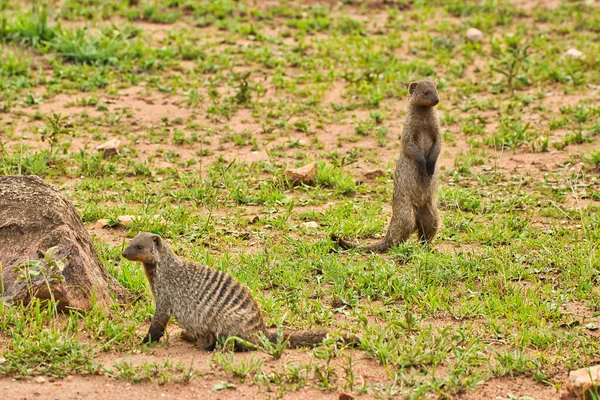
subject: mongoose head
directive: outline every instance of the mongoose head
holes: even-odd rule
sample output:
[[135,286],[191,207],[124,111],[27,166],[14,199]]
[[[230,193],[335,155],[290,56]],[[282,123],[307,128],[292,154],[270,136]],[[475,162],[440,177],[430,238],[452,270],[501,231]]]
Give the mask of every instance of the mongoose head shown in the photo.
[[163,246],[161,236],[147,232],[142,232],[136,236],[122,254],[124,258],[133,261],[138,261],[147,264],[157,264],[160,260],[160,250]]
[[436,106],[439,102],[438,94],[436,84],[431,81],[424,80],[416,82],[410,83],[409,87],[410,101],[413,104],[423,107],[432,107]]

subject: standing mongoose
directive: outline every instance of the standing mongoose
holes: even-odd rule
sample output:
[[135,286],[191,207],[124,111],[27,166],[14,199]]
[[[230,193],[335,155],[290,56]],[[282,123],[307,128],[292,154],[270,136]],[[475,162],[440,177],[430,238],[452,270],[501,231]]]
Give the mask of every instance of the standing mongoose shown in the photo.
[[[129,260],[142,262],[155,300],[156,309],[148,332],[142,343],[157,341],[163,336],[167,324],[172,316],[184,329],[184,338],[194,342],[204,349],[213,349],[219,339],[235,336],[255,344],[259,342],[256,334],[262,332],[274,343],[277,339],[277,332],[266,330],[258,305],[248,289],[228,274],[199,264],[180,259],[171,250],[159,235],[145,232],[137,235],[123,253],[123,257]],[[311,346],[320,343],[327,335],[327,330],[309,330],[311,331],[283,332],[284,339],[288,340],[291,347]],[[245,349],[242,345],[236,349]]]
[[[407,240],[413,232],[417,231],[421,242],[428,243],[434,238],[439,226],[439,216],[437,206],[437,195],[438,175],[435,168],[441,147],[439,123],[434,107],[439,103],[435,82],[425,80],[409,84],[409,97],[408,111],[401,140],[401,152],[396,165],[394,180],[394,190],[392,202],[392,215],[386,236],[381,241],[362,247],[366,250],[376,252],[385,252],[391,247]],[[333,235],[332,239],[345,249],[352,248],[357,246]]]

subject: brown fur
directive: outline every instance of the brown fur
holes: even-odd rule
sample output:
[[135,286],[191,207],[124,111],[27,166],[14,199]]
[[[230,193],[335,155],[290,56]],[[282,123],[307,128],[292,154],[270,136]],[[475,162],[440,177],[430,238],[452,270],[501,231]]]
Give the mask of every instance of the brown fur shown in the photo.
[[[392,215],[386,236],[378,242],[362,247],[366,251],[385,252],[391,247],[407,240],[413,232],[417,232],[422,243],[428,243],[432,241],[438,231],[440,220],[437,205],[437,195],[438,175],[435,167],[441,148],[441,140],[439,132],[439,123],[434,107],[438,104],[439,100],[435,83],[428,81],[412,82],[409,87],[410,94],[408,110],[401,140],[402,150],[396,165],[394,180],[394,190],[392,202]],[[334,235],[332,239],[345,249],[352,248],[357,246]]]
[[[129,260],[142,262],[156,303],[156,309],[148,333],[142,342],[158,341],[163,336],[165,328],[171,317],[175,318],[185,331],[182,337],[206,349],[213,349],[219,339],[235,336],[252,343],[258,343],[257,333],[262,332],[274,343],[277,339],[277,332],[266,330],[258,305],[247,288],[226,273],[178,258],[158,235],[150,233],[140,233],[131,242],[122,255]],[[311,346],[322,342],[329,332],[323,330],[310,330],[312,331],[283,332],[283,337],[288,340],[291,347]],[[236,349],[245,349],[242,345]]]

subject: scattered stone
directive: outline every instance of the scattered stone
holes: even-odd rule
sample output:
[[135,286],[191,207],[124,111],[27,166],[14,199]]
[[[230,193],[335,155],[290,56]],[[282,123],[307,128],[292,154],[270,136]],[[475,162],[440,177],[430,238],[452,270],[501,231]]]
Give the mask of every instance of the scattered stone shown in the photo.
[[373,169],[375,170],[368,171],[364,173],[364,177],[367,179],[372,179],[385,176],[385,172],[381,169]]
[[586,399],[591,398],[589,394],[592,388],[597,388],[600,375],[600,365],[596,365],[589,367],[583,368],[569,372],[569,380],[563,389],[565,389],[561,394],[560,398],[564,400],[571,399]]
[[109,227],[109,220],[107,219],[101,219],[97,221],[96,222],[93,226],[94,228],[99,229],[103,229]]
[[254,224],[260,221],[260,217],[258,215],[254,216],[250,221],[250,224]]
[[584,54],[579,50],[575,48],[571,48],[565,52],[565,56],[578,59],[583,58]]
[[97,146],[95,150],[102,151],[103,151],[104,155],[104,158],[106,158],[119,154],[119,150],[120,140],[115,138],[113,138],[102,144]]
[[296,184],[310,184],[314,182],[316,178],[317,172],[317,165],[313,162],[302,167],[294,169],[288,169],[284,171],[284,175],[291,183]]
[[592,322],[589,323],[584,326],[584,327],[589,330],[594,331],[598,329],[598,327]]
[[4,362],[5,364],[7,360],[3,357],[0,357],[0,365],[4,364]]
[[583,368],[569,372],[569,379],[572,384],[576,386],[591,385],[597,384],[600,376],[600,364],[590,367]]
[[211,392],[212,391],[219,391],[225,389],[235,389],[236,387],[236,385],[228,382],[221,382],[212,386]]
[[73,375],[69,375],[65,377],[65,380],[68,381],[73,381],[74,377]]
[[45,383],[46,381],[45,377],[39,376],[34,379],[34,382],[41,384]]
[[[59,309],[89,309],[94,301],[103,307],[114,303],[112,294],[121,302],[126,302],[130,297],[127,291],[107,272],[98,255],[75,207],[62,193],[36,176],[0,176],[0,263],[3,268],[3,277],[4,291],[0,301],[28,303],[34,297],[44,300],[56,299]],[[47,281],[42,273],[27,281],[19,279],[18,267],[31,260],[46,265],[46,257],[50,257],[56,261],[60,261],[61,267],[53,270],[54,277]]]
[[484,36],[483,32],[475,28],[469,28],[466,33],[466,38],[472,42],[479,42],[483,40]]
[[117,217],[117,221],[121,224],[126,226],[132,224],[133,221],[135,217],[130,215],[122,215],[124,216],[119,216]]
[[318,228],[319,224],[314,221],[309,221],[302,224],[305,228],[310,228],[314,229]]
[[352,400],[355,398],[349,394],[343,392],[339,394],[339,400]]

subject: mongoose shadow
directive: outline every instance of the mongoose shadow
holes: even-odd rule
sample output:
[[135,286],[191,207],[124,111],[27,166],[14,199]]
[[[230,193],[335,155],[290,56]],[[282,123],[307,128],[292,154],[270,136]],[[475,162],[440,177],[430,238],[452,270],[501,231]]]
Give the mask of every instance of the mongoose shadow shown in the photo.
[[[271,342],[277,342],[278,336],[276,330],[267,330],[262,318],[259,307],[248,289],[228,274],[202,265],[178,258],[159,235],[145,232],[137,235],[123,253],[123,257],[129,260],[142,262],[155,302],[155,312],[148,332],[142,343],[158,341],[164,334],[167,325],[172,317],[184,328],[183,338],[206,350],[214,349],[219,340],[235,337],[257,345],[259,332],[263,332]],[[283,331],[283,340],[287,340],[291,348],[311,346],[321,343],[329,334],[325,329],[298,331]],[[250,350],[250,347],[236,343],[235,350]],[[355,342],[355,338],[342,338],[350,343]]]
[[439,228],[440,222],[437,200],[438,175],[436,165],[441,148],[441,142],[438,117],[434,108],[440,101],[435,83],[428,80],[410,83],[408,110],[401,140],[401,152],[396,165],[394,180],[394,189],[392,203],[392,215],[386,235],[382,240],[366,246],[358,246],[334,235],[330,237],[344,249],[357,247],[369,251],[382,253],[394,246],[407,240],[412,233],[417,232],[421,243],[428,244],[433,240]]

